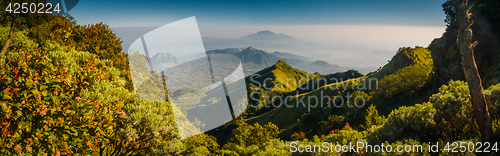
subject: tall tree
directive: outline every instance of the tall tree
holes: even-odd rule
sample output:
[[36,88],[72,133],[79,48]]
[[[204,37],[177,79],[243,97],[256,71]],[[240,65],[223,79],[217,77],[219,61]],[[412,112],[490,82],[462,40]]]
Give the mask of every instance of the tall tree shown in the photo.
[[474,48],[478,43],[477,41],[471,44],[473,34],[470,25],[472,24],[471,19],[473,15],[469,12],[472,7],[478,0],[458,0],[455,4],[456,14],[456,18],[459,29],[457,39],[457,44],[460,51],[463,69],[468,83],[468,87],[470,91],[472,103],[477,124],[479,128],[481,134],[481,138],[483,142],[494,142],[494,137],[492,129],[491,121],[482,89],[482,85],[480,76],[475,62],[474,55]]

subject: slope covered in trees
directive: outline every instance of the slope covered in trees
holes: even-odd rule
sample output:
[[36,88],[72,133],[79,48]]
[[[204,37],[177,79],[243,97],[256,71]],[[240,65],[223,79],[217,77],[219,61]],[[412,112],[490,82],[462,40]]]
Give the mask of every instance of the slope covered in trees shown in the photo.
[[[75,154],[94,155],[175,154],[185,150],[178,133],[176,124],[192,125],[187,121],[176,122],[171,111],[177,111],[167,102],[150,102],[138,99],[127,86],[131,84],[127,75],[126,55],[121,52],[120,41],[105,24],[83,26],[77,25],[64,17],[52,17],[54,22],[31,27],[32,31],[25,37],[28,31],[14,32],[13,44],[4,54],[0,54],[1,82],[0,88],[2,96],[0,122],[1,138],[0,153],[7,155],[71,155]],[[0,39],[1,43],[5,43],[7,33],[2,33]],[[1,27],[0,31],[7,31],[9,27]]]

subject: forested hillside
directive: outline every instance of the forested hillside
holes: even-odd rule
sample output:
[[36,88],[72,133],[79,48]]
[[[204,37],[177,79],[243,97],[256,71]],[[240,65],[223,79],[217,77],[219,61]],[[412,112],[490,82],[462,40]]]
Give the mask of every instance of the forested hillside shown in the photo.
[[[4,155],[109,155],[177,154],[186,150],[179,136],[172,113],[172,108],[168,102],[150,102],[137,99],[132,90],[132,84],[130,79],[127,56],[122,51],[121,42],[106,24],[79,25],[69,17],[45,15],[43,18],[51,22],[41,22],[36,25],[29,21],[19,22],[24,25],[17,27],[12,38],[12,43],[5,53],[0,54],[0,68],[1,75],[0,88],[2,96],[0,123],[1,134],[0,139],[0,152]],[[2,19],[0,43],[4,44],[8,38],[11,15]]]

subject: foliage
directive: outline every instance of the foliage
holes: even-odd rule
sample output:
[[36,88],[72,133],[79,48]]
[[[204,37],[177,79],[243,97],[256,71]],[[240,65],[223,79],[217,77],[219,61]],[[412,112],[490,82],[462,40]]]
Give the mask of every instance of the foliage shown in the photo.
[[385,121],[386,120],[384,116],[383,115],[379,115],[379,113],[375,106],[371,105],[366,111],[365,119],[365,123],[362,127],[365,129],[368,129],[374,126],[382,125]]
[[303,132],[294,132],[290,137],[292,140],[296,141],[297,140],[301,140],[305,139],[305,133]]
[[[472,16],[472,23],[470,26],[474,34],[472,37],[472,42],[476,41],[480,44],[474,47],[474,56],[479,73],[481,76],[483,86],[487,87],[496,84],[500,82],[500,71],[494,68],[499,65],[498,60],[500,57],[498,54],[500,50],[499,45],[500,29],[497,28],[500,26],[500,16],[498,16],[500,9],[500,3],[495,0],[477,0],[471,10]],[[435,64],[435,77],[438,83],[434,86],[440,86],[447,83],[450,79],[457,80],[465,80],[465,75],[461,66],[461,59],[457,44],[456,45],[458,31],[458,25],[455,18],[456,14],[454,11],[453,3],[457,0],[448,0],[443,3],[442,7],[446,17],[447,28],[442,37],[435,40],[441,40],[439,44],[431,43],[428,48],[431,49]]]
[[232,143],[227,143],[229,144],[224,145],[224,149],[221,150],[220,155],[227,156],[248,155],[263,155],[261,156],[268,155],[291,155],[289,144],[288,142],[285,142],[279,139],[272,139],[260,144],[256,144],[248,146],[240,146],[236,144]]
[[[331,134],[324,138],[324,141],[332,143],[336,145],[347,145],[349,146],[350,144],[354,145],[358,142],[366,142],[366,139],[362,132],[358,132],[358,131],[347,128],[344,129]],[[361,150],[360,152],[363,153],[365,152]],[[354,148],[357,148],[357,144],[356,147]]]
[[406,93],[410,93],[413,91],[417,90],[423,86],[430,78],[430,73],[433,70],[427,66],[419,64],[414,64],[416,65],[411,65],[400,70],[394,74],[385,77],[379,82],[380,90],[376,92],[383,95],[387,98],[393,95],[397,94]]
[[[25,30],[23,31],[18,31],[13,34],[12,39],[11,45],[13,51],[16,51],[23,48],[34,48],[38,46],[38,44],[37,43],[27,39],[26,38],[24,34],[28,32]],[[0,27],[0,34],[8,34],[9,32],[10,31],[8,27]],[[0,44],[6,43],[8,35],[1,35],[0,38]]]
[[[109,65],[109,61],[101,60],[87,52],[79,52],[72,48],[64,47],[57,44],[47,44],[43,48],[29,47],[23,47],[15,52],[9,51],[4,55],[0,59],[5,61],[1,66],[1,73],[0,90],[2,90],[2,110],[0,114],[1,128],[0,152],[6,154],[41,154],[45,153],[62,154],[80,153],[84,154],[97,153],[99,149],[108,147],[112,134],[116,127],[116,120],[120,120],[124,115],[121,110],[124,104],[122,98],[127,94],[119,89],[125,83],[118,75],[117,70]],[[104,89],[117,94],[103,96],[94,91]],[[26,38],[24,42],[30,42]]]
[[50,43],[58,43],[66,46],[73,47],[78,51],[87,51],[93,54],[96,54],[98,58],[103,59],[112,60],[110,65],[120,70],[120,75],[127,80],[126,88],[131,90],[132,88],[130,81],[127,57],[125,53],[122,53],[121,38],[117,38],[108,25],[101,23],[82,26],[71,20],[71,17],[67,18],[60,16],[52,18],[49,22],[35,26],[32,32],[28,35],[34,42],[53,41]]
[[141,155],[150,154],[171,155],[175,155],[181,152],[184,148],[180,139],[176,124],[176,119],[174,118],[173,109],[170,103],[163,101],[146,101],[133,97],[126,101],[127,103],[124,108],[128,116],[123,122],[115,137],[117,138],[114,143],[115,147],[113,150],[109,150],[108,154],[113,155]]
[[455,9],[453,5],[451,0],[447,0],[446,2],[441,5],[443,9],[442,9],[445,13],[446,14],[446,18],[445,18],[444,22],[448,24],[447,25],[448,27],[452,25],[451,23],[453,22],[453,25],[455,25],[455,18],[456,16]]
[[318,124],[318,128],[321,129],[321,132],[327,132],[332,129],[339,128],[345,121],[344,122],[345,118],[344,116],[333,115],[330,115],[327,120],[320,121]]
[[[122,78],[119,70],[111,66],[111,61],[106,59],[100,59],[94,54],[78,51],[71,47],[46,42],[40,46],[27,38],[15,38],[20,41],[15,51],[9,51],[4,55],[0,56],[1,79],[0,84],[1,95],[0,130],[0,153],[8,155],[22,154],[27,155],[59,154],[76,155],[101,155],[160,154],[164,155],[179,153],[183,148],[177,133],[175,122],[170,104],[166,102],[149,102],[138,99],[125,88],[126,81]],[[190,124],[184,122],[178,124]]]
[[331,135],[337,133],[338,133],[343,130],[347,131],[352,130],[354,129],[348,124],[350,123],[346,123],[346,124],[343,128],[339,130],[340,129],[335,129],[331,131],[330,131],[329,135]]
[[485,97],[487,101],[488,106],[488,111],[490,112],[491,118],[500,118],[500,83],[490,87],[486,90],[484,91]]
[[[212,153],[213,154],[219,151],[219,145],[218,145],[215,137],[207,135],[208,134],[203,133],[184,139],[183,141],[186,150],[181,154],[186,155],[190,154],[194,155],[198,154],[205,155]],[[205,148],[207,150],[202,150],[201,148]],[[207,153],[203,153],[207,151],[209,152]]]
[[[390,144],[392,148],[392,152],[390,152],[379,150],[379,152],[375,152],[367,153],[367,155],[378,155],[376,156],[382,155],[386,155],[390,156],[395,155],[399,156],[402,155],[431,155],[431,153],[429,153],[429,148],[428,150],[429,144],[426,142],[420,142],[416,140],[412,139],[407,139],[409,140],[397,141],[393,143],[385,142],[383,143],[386,147]],[[407,149],[411,149],[412,150],[408,152],[404,150],[405,146]],[[398,151],[397,147],[400,147],[399,151]],[[375,150],[373,147],[371,150]],[[441,146],[440,149],[442,149]]]
[[387,118],[387,121],[382,125],[373,127],[367,130],[368,134],[367,139],[369,143],[375,144],[379,144],[385,141],[394,142],[400,140],[411,139],[415,139],[421,141],[426,141],[431,138],[436,127],[437,126],[433,119],[435,114],[436,114],[436,110],[432,107],[432,103],[426,103],[422,104],[418,104],[414,106],[406,107],[408,106],[403,106],[398,109],[392,111]]
[[[333,152],[328,151],[328,152],[321,150],[319,152],[317,147],[315,152],[314,150],[313,152],[312,147],[313,149],[315,145],[316,146],[322,147],[325,142],[325,138],[321,139],[316,135],[309,139],[303,139],[305,140],[291,142],[289,141],[286,142],[285,145],[288,145],[284,148],[288,151],[293,150],[297,150],[297,151],[289,154],[287,155],[297,155],[304,156],[302,155],[310,156],[317,155],[328,156],[341,155],[337,153],[336,153],[334,148]],[[292,143],[296,143],[298,145],[308,146],[308,145],[312,146],[310,151],[307,150],[307,147],[304,147],[303,152],[298,151],[298,150],[299,149],[294,149],[291,147]]]
[[247,146],[255,144],[261,144],[271,139],[272,139],[276,138],[280,131],[278,127],[270,122],[262,127],[259,123],[255,123],[253,126],[248,124],[242,120],[237,120],[236,122],[237,128],[233,130],[234,138],[231,139],[231,142],[235,143],[241,146]]
[[257,151],[256,151],[255,155],[265,156],[270,155],[288,155],[292,154],[286,145],[287,145],[285,142],[278,139],[272,139],[259,146],[259,150]]
[[268,146],[280,146],[280,148],[284,148],[283,142],[278,139],[276,139],[279,133],[279,128],[270,122],[263,126],[257,123],[253,125],[249,125],[240,119],[235,121],[237,126],[233,131],[233,136],[230,142],[224,145],[221,151],[221,155],[247,155],[256,154],[257,152],[266,153],[273,153],[288,152],[281,150],[275,150],[267,151]]
[[439,132],[444,140],[454,140],[469,139],[472,137],[479,137],[477,126],[475,124],[474,117],[472,109],[472,105],[470,101],[470,96],[468,87],[466,82],[460,81],[455,81],[451,80],[448,85],[444,85],[439,89],[439,93],[435,94],[431,96],[430,101],[433,105],[436,110],[436,114],[434,119],[439,126]]
[[488,108],[489,113],[492,120],[492,128],[494,133],[497,138],[497,140],[500,135],[500,83],[490,87],[486,90],[484,91],[485,99],[487,100]]

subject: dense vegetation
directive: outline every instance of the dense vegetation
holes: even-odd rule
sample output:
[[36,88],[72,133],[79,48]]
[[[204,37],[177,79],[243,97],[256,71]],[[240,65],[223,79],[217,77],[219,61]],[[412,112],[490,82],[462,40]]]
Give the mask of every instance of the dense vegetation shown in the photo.
[[[183,114],[214,110],[221,99],[209,98],[215,91],[182,89],[171,91],[166,89],[161,77],[155,72],[147,72],[146,57],[133,52],[123,54],[120,40],[106,24],[79,25],[69,16],[20,17],[17,22],[21,23],[13,35],[12,44],[4,54],[0,54],[0,155],[411,155],[416,153],[394,152],[367,153],[362,150],[358,152],[293,151],[298,149],[292,145],[321,145],[326,142],[336,145],[344,145],[353,142],[365,142],[369,144],[402,145],[423,145],[423,152],[418,154],[428,155],[428,145],[439,143],[440,154],[449,154],[445,149],[446,142],[462,141],[475,142],[481,141],[478,127],[474,118],[470,96],[461,68],[459,55],[455,44],[457,31],[453,9],[447,1],[442,7],[447,16],[448,28],[441,38],[433,40],[429,47],[403,47],[398,50],[390,62],[382,68],[365,76],[354,70],[324,75],[316,73],[312,74],[295,69],[282,60],[260,71],[244,70],[257,74],[229,84],[244,82],[248,90],[236,87],[235,92],[246,92],[249,99],[240,99],[236,105],[244,112],[235,120],[205,133],[199,132],[207,119],[190,119]],[[484,92],[496,139],[500,139],[500,65],[498,61],[499,29],[498,10],[500,3],[493,0],[482,0],[474,7],[475,21],[471,28],[479,34],[473,38],[480,42],[475,54],[478,66],[486,88]],[[6,43],[12,17],[0,15],[0,44]],[[253,56],[247,56],[246,62],[263,61]],[[250,47],[248,55],[257,55],[257,50]],[[128,57],[139,57],[145,59],[135,59],[129,64]],[[29,22],[28,18],[40,18],[38,22]],[[243,108],[247,101],[249,108]],[[373,78],[378,83],[370,83]],[[133,78],[130,72],[136,72]],[[459,153],[464,155],[473,153]]]

